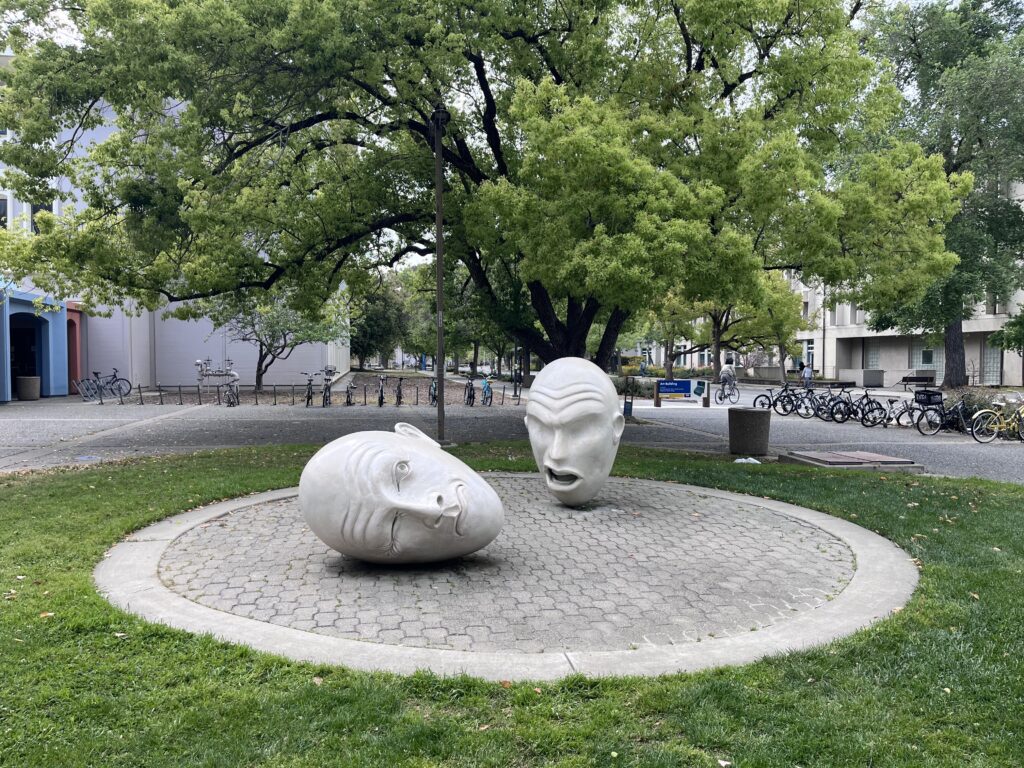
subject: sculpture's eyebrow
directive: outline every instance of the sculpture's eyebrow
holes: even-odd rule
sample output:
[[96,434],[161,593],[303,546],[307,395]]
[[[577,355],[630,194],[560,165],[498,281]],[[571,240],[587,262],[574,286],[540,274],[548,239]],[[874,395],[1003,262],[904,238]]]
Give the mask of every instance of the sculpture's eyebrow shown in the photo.
[[[527,416],[541,418],[547,423],[555,425],[562,425],[582,417],[592,415],[599,416],[607,413],[607,407],[603,400],[596,397],[587,396],[573,398],[566,402],[558,398],[550,398],[543,397],[539,400],[533,395],[527,410]],[[543,401],[548,400],[550,404]]]

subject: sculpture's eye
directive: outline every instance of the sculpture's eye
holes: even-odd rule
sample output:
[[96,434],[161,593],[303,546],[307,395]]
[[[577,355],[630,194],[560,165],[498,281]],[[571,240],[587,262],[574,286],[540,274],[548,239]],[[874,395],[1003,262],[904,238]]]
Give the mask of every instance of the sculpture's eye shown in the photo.
[[396,463],[394,470],[394,478],[396,487],[398,491],[401,491],[401,482],[411,474],[411,469],[408,461],[400,461]]

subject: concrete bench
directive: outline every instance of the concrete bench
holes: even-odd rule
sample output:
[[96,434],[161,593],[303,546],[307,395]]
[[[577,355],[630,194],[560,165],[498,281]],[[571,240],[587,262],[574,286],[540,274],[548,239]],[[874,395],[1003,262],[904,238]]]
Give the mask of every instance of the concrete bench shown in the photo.
[[904,390],[907,391],[909,386],[913,385],[916,387],[925,387],[934,385],[935,381],[935,375],[930,375],[928,376],[903,376],[899,383],[900,383],[904,386]]

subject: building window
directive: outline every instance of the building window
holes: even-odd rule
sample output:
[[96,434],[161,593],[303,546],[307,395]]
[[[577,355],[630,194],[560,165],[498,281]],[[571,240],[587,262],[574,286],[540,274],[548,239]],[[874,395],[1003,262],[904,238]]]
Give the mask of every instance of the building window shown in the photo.
[[923,339],[917,339],[912,342],[910,365],[910,369],[920,369],[935,370],[936,384],[941,384],[944,371],[944,348],[926,346]]
[[8,227],[8,197],[0,197],[0,226],[6,230]]
[[35,214],[44,211],[53,213],[53,205],[52,204],[46,204],[39,206],[33,206],[32,211],[32,230],[34,234],[39,234],[39,229],[36,221]]
[[803,319],[808,319],[809,315],[809,301],[803,301],[802,306],[802,315]]
[[814,366],[814,340],[805,340],[804,347],[803,362],[813,370]]
[[829,309],[829,325],[833,326],[837,326],[837,309],[834,307]]
[[876,370],[880,369],[880,352],[881,344],[878,339],[866,339],[864,349],[864,367],[867,369],[872,369]]
[[981,384],[986,385],[998,385],[1002,383],[1002,350],[989,344],[987,339],[983,342],[982,357],[982,373]]

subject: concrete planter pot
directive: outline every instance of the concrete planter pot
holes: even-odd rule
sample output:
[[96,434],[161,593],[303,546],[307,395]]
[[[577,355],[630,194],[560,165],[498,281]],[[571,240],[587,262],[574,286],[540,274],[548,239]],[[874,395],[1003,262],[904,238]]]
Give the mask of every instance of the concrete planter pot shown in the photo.
[[41,378],[37,376],[20,376],[15,378],[15,386],[18,399],[24,401],[40,399],[41,382]]
[[768,451],[770,429],[771,409],[743,407],[732,407],[728,413],[729,441],[729,453],[744,455],[766,455]]

